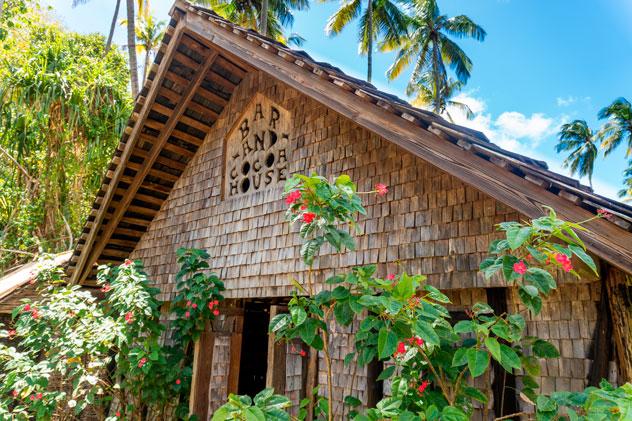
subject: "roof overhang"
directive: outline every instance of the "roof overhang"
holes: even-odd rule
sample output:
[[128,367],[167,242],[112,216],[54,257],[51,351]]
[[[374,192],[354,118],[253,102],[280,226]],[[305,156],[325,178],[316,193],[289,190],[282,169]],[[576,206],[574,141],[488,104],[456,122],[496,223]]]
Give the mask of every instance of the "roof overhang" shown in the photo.
[[[179,132],[173,135],[173,129],[192,123],[190,109],[200,91],[210,87],[203,83],[219,74],[234,81],[241,80],[248,71],[262,71],[457,178],[530,218],[540,217],[548,206],[554,208],[562,218],[577,222],[593,218],[599,208],[606,208],[614,214],[613,220],[595,219],[586,223],[588,231],[580,234],[589,249],[597,256],[632,274],[632,208],[596,194],[575,180],[549,171],[543,163],[502,149],[491,143],[479,132],[451,124],[431,113],[413,107],[397,98],[379,91],[369,84],[346,75],[336,68],[313,60],[303,52],[293,50],[270,39],[226,21],[209,10],[178,0],[172,9],[172,23],[147,85],[138,100],[136,109],[110,171],[71,263],[74,281],[85,279],[96,260],[103,261],[103,252],[119,232],[128,232],[121,225],[138,199],[138,191],[151,173],[160,170],[159,159],[168,167],[169,163],[162,149],[178,141]],[[191,77],[178,82],[183,86],[166,113],[171,114],[159,126],[160,134],[140,151],[139,145],[156,110],[161,111],[158,99],[164,94],[165,82],[173,78],[173,63],[183,59],[180,43],[185,43],[187,52],[192,48],[191,39],[196,44],[202,59],[190,63]],[[197,135],[197,140],[188,138],[197,146],[190,148],[188,156],[178,161],[184,167],[204,138]],[[131,170],[133,174],[128,190],[117,188],[117,183]],[[148,225],[164,200],[153,197],[154,206],[144,222]],[[129,167],[139,153],[144,154],[140,165]],[[125,249],[115,257],[119,258],[136,244],[131,240]],[[222,60],[219,69],[213,67],[214,60]],[[237,73],[233,80],[225,72]],[[209,130],[214,119],[206,121]],[[165,188],[163,197],[171,189]]]

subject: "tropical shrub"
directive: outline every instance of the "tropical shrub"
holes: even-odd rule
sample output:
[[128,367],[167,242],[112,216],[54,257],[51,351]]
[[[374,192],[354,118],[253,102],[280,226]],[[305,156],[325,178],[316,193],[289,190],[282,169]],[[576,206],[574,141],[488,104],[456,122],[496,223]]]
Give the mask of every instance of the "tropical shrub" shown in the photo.
[[158,289],[152,288],[140,262],[127,260],[118,267],[101,267],[97,276],[104,298],[100,300],[78,286],[64,285],[62,270],[52,267],[43,268],[34,281],[40,288],[40,300],[33,302],[26,302],[14,310],[12,329],[0,331],[0,337],[7,339],[7,344],[0,343],[0,419],[77,419],[89,408],[101,419],[140,419],[150,415],[158,419],[187,419],[192,359],[189,345],[206,323],[220,313],[217,308],[224,286],[216,275],[206,273],[208,255],[204,251],[180,249],[178,253],[179,271],[176,297],[170,310],[175,319],[173,334],[167,342],[162,334],[166,331],[161,319],[161,302],[157,299]]
[[[339,273],[326,280],[330,288],[317,292],[312,284],[312,265],[323,245],[328,244],[335,250],[354,249],[355,245],[352,235],[343,228],[355,226],[356,215],[365,213],[354,184],[348,176],[341,176],[330,182],[324,177],[296,175],[287,181],[285,193],[288,221],[300,223],[299,236],[305,240],[300,254],[310,269],[304,282],[295,281],[296,291],[289,303],[289,313],[276,315],[270,322],[270,330],[280,342],[297,338],[323,353],[327,372],[327,401],[324,417],[331,420],[340,415],[332,413],[332,384],[331,357],[328,346],[333,324],[349,326],[356,320],[361,320],[358,331],[354,333],[355,350],[345,357],[345,364],[366,365],[377,359],[385,362],[386,367],[377,379],[391,382],[391,394],[363,414],[354,409],[361,401],[351,395],[344,398],[350,408],[349,417],[358,420],[465,420],[470,418],[476,406],[486,405],[492,395],[489,388],[475,386],[474,379],[488,373],[493,359],[508,373],[522,373],[521,398],[535,405],[538,419],[554,419],[558,408],[575,408],[579,417],[596,411],[581,405],[597,402],[600,411],[607,400],[610,415],[617,413],[613,408],[630,399],[629,386],[615,390],[604,383],[603,389],[589,389],[583,394],[559,394],[549,397],[537,396],[535,377],[539,374],[539,358],[557,358],[560,354],[552,344],[542,339],[524,335],[525,320],[522,314],[496,314],[487,303],[476,303],[469,313],[469,319],[454,324],[446,307],[449,298],[427,283],[423,275],[390,274],[384,279],[377,277],[375,265],[354,268],[350,273]],[[490,257],[481,263],[481,270],[487,277],[502,276],[509,288],[516,288],[521,301],[533,314],[539,314],[543,298],[557,287],[554,276],[560,270],[580,276],[573,265],[582,261],[590,271],[597,273],[597,268],[576,231],[585,229],[580,224],[560,220],[550,208],[547,215],[528,222],[511,222],[499,224],[498,228],[504,238],[490,244]],[[387,187],[379,184],[372,193],[387,194]],[[598,217],[608,216],[604,211]]]

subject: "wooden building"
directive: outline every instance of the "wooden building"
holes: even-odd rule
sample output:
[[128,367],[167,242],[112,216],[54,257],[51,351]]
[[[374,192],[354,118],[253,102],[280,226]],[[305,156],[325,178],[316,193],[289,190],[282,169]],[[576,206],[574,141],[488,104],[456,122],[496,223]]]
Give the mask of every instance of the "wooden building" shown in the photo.
[[[422,274],[451,297],[455,314],[477,301],[488,301],[498,310],[517,311],[519,301],[500,279],[486,280],[476,271],[499,222],[542,216],[544,205],[554,207],[562,218],[575,221],[591,219],[601,207],[614,214],[611,220],[600,219],[590,222],[583,238],[598,262],[603,276],[598,280],[586,273],[580,282],[559,274],[560,287],[545,302],[541,314],[528,320],[528,332],[550,340],[561,350],[561,359],[542,362],[541,391],[578,390],[604,376],[617,381],[632,380],[631,318],[632,288],[632,208],[601,196],[575,180],[549,171],[545,163],[498,148],[477,131],[453,125],[436,115],[417,108],[331,66],[221,18],[209,10],[178,0],[173,7],[167,32],[105,178],[69,266],[73,282],[94,283],[95,263],[119,263],[129,256],[140,259],[168,302],[173,295],[177,247],[205,248],[213,257],[211,265],[226,283],[226,308],[197,346],[192,408],[204,418],[225,401],[228,392],[251,393],[270,385],[297,401],[312,384],[324,383],[323,369],[313,369],[292,348],[269,345],[266,328],[270,315],[281,310],[293,288],[289,276],[303,277],[306,269],[299,256],[298,229],[285,222],[282,184],[289,174],[316,172],[327,177],[347,172],[365,192],[379,182],[391,186],[388,198],[367,197],[368,217],[361,219],[358,251],[346,254],[327,254],[315,263],[320,282],[336,269],[345,270],[357,265],[376,263],[382,275],[403,270]],[[336,397],[354,394],[369,405],[382,394],[374,369],[346,367],[341,362],[351,345],[349,333],[341,330],[332,337]],[[507,405],[521,405],[507,392]],[[343,413],[338,401],[337,418]]]

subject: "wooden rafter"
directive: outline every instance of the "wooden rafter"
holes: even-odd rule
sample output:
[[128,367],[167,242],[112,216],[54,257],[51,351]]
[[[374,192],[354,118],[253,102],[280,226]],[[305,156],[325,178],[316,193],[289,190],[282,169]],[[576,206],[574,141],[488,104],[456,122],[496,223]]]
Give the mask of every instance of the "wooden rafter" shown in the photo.
[[89,257],[82,268],[77,267],[78,279],[82,279],[85,273],[98,258],[106,246],[110,237],[116,229],[119,221],[125,221],[130,223],[144,226],[150,223],[137,218],[131,218],[125,216],[136,193],[144,182],[147,175],[152,171],[151,167],[159,155],[163,147],[171,136],[198,87],[206,76],[217,55],[217,51],[208,50],[208,54],[203,63],[199,64],[193,78],[187,85],[182,94],[182,99],[173,110],[147,154],[147,158],[142,167],[134,176],[123,198],[118,204],[114,212],[105,226],[99,239],[88,252]]

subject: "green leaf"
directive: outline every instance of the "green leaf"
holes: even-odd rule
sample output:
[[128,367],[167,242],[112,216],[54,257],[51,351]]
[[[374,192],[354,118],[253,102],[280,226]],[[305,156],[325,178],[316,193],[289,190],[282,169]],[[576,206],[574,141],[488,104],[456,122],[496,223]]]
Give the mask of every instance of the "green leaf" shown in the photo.
[[522,227],[518,226],[514,226],[507,230],[507,240],[511,249],[514,250],[520,247],[525,241],[529,239],[532,233],[533,228],[529,226]]
[[455,407],[447,406],[442,409],[441,415],[441,421],[468,421],[469,418],[463,411]]
[[380,381],[385,380],[391,377],[395,371],[396,367],[397,366],[391,365],[393,366],[386,367],[380,374],[377,378],[377,381]]
[[414,278],[405,274],[402,274],[393,291],[393,297],[399,300],[407,300],[414,295],[415,291]]
[[315,319],[309,318],[299,327],[298,331],[300,337],[306,344],[310,345],[313,341],[317,331],[318,323]]
[[397,343],[398,339],[395,333],[383,326],[379,331],[378,336],[378,355],[379,359],[385,359],[392,356],[395,351],[397,347]]
[[539,358],[559,358],[560,354],[554,345],[546,341],[541,339],[536,339],[533,344],[533,351],[535,355]]
[[348,302],[337,302],[334,308],[334,314],[337,322],[342,326],[347,326],[353,321],[353,317],[354,313],[351,308]]
[[525,281],[528,282],[538,288],[538,290],[547,295],[551,290],[556,288],[557,284],[551,274],[545,270],[537,267],[530,267],[525,275]]
[[273,317],[269,324],[269,331],[275,333],[284,328],[290,325],[290,316],[287,314],[277,314],[277,315]]
[[332,292],[332,297],[337,300],[343,300],[349,297],[350,293],[349,289],[343,286],[337,286]]
[[506,371],[511,372],[511,368],[520,369],[521,365],[520,357],[518,355],[513,349],[508,346],[504,344],[500,344],[501,352],[501,360],[499,361]]
[[293,322],[295,326],[300,326],[307,318],[307,313],[302,307],[294,306],[289,309],[292,318],[292,322]]
[[492,307],[485,303],[479,302],[478,302],[473,305],[472,310],[476,316],[478,316],[482,314],[493,314],[494,312],[492,308]]
[[469,348],[461,347],[455,351],[452,362],[452,367],[459,367],[467,363],[467,356],[466,354]]
[[462,392],[467,396],[485,404],[488,402],[488,397],[478,389],[470,386],[463,386],[462,388]]
[[417,319],[415,326],[415,333],[419,336],[426,342],[433,345],[439,345],[441,340],[433,328],[431,324],[421,319]]
[[455,324],[453,329],[455,333],[459,334],[466,333],[470,333],[474,331],[474,326],[472,321],[470,320],[461,320]]
[[504,277],[507,282],[511,282],[521,277],[520,273],[514,272],[513,265],[519,261],[515,256],[511,255],[504,255],[502,259],[502,269]]
[[496,338],[490,337],[486,337],[484,341],[484,343],[486,347],[489,351],[494,359],[498,361],[501,361],[501,356],[500,345]]
[[592,258],[588,255],[582,247],[572,244],[567,247],[582,261],[598,276],[598,271],[595,263]]
[[483,374],[489,365],[490,360],[487,352],[473,348],[467,349],[466,356],[469,370],[472,376],[473,377],[477,377]]

